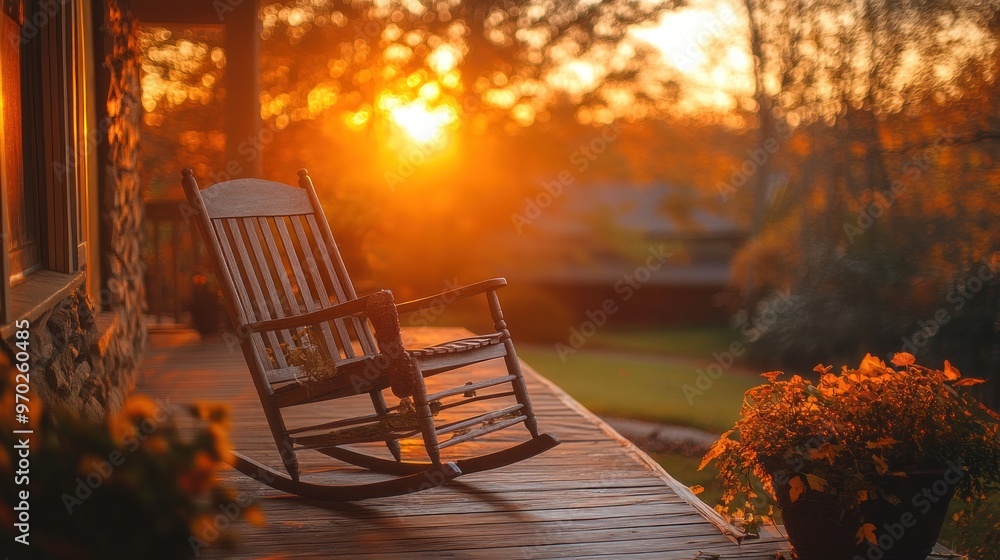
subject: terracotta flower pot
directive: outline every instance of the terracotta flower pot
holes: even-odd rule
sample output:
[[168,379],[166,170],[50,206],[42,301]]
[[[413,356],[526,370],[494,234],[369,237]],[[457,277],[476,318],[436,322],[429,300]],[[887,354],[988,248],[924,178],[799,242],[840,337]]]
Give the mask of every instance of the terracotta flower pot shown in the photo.
[[[860,507],[862,518],[856,512],[848,511],[832,493],[807,490],[793,503],[790,498],[788,483],[777,489],[783,522],[796,557],[802,560],[924,560],[931,552],[940,533],[956,485],[963,475],[960,467],[928,471],[914,471],[905,477],[887,476],[880,479],[881,496],[863,503]],[[900,503],[891,503],[884,496],[896,496]],[[867,538],[858,532],[861,527],[868,528]]]

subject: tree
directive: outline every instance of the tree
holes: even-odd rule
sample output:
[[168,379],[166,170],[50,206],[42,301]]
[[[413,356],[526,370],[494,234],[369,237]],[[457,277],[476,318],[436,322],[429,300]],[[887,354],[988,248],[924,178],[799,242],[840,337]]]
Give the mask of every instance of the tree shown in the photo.
[[[265,174],[279,180],[291,165],[309,165],[333,217],[335,234],[346,238],[350,262],[358,271],[372,266],[384,273],[397,266],[398,276],[417,277],[425,270],[472,269],[473,254],[458,261],[452,255],[469,253],[466,242],[491,231],[511,229],[510,217],[546,180],[566,167],[575,143],[559,144],[560,128],[579,126],[577,120],[600,128],[642,106],[661,105],[667,76],[646,72],[658,54],[628,34],[629,26],[656,19],[671,3],[618,0],[610,2],[524,1],[369,3],[297,2],[266,3],[260,8],[265,40],[262,67],[262,114],[278,139],[266,148]],[[377,237],[410,241],[372,245]]]
[[[763,350],[806,363],[874,349],[887,353],[898,348],[940,309],[959,316],[947,301],[950,291],[974,270],[993,259],[1000,247],[991,226],[1000,210],[993,201],[1000,187],[993,162],[1000,153],[989,132],[997,130],[997,2],[860,1],[783,2],[747,0],[757,79],[756,97],[761,131],[769,119],[788,128],[770,165],[783,179],[781,188],[769,193],[767,176],[757,176],[754,214],[766,217],[759,231],[741,255],[737,265],[752,308],[760,296],[780,287],[796,295],[798,303],[760,340]],[[931,329],[934,342],[923,350],[938,357],[951,336],[948,329]],[[1000,372],[1000,365],[967,355],[947,357],[953,361],[965,360],[975,368]],[[986,329],[977,340],[985,346],[998,345],[997,332]],[[981,304],[1000,308],[984,289]]]

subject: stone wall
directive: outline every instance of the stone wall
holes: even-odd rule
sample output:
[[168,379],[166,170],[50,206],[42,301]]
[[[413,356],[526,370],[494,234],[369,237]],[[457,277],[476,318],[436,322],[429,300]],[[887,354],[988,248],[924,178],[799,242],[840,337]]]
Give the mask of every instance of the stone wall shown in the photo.
[[95,49],[99,54],[106,49],[105,65],[109,74],[106,109],[109,124],[107,140],[99,149],[101,207],[97,216],[101,223],[101,240],[89,240],[100,245],[102,264],[101,311],[82,285],[31,324],[32,385],[46,404],[63,408],[95,420],[117,411],[135,385],[146,338],[141,320],[144,297],[141,253],[143,208],[136,160],[141,119],[137,25],[120,0],[107,0],[105,7],[104,41],[97,37]]
[[82,286],[33,323],[31,327],[32,383],[44,403],[62,407],[94,420],[102,418],[108,411],[119,409],[125,396],[135,383],[136,365],[117,314],[98,317],[94,304]]
[[[142,114],[140,80],[140,55],[137,36],[138,24],[127,8],[127,3],[120,0],[107,0],[107,20],[106,30],[111,42],[107,63],[110,73],[107,110],[110,123],[101,209],[102,234],[103,285],[108,294],[108,307],[115,314],[114,336],[106,338],[107,346],[102,348],[105,364],[111,377],[122,377],[120,387],[131,391],[147,337],[142,322],[142,308],[145,297],[142,253],[143,225],[143,206],[138,168],[138,153]],[[106,402],[113,410],[117,401],[113,398]]]

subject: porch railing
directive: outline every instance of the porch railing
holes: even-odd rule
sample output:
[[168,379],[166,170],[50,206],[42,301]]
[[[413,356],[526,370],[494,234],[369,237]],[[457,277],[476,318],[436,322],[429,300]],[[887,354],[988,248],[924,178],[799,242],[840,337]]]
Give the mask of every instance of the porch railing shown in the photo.
[[191,326],[191,309],[196,277],[209,275],[210,266],[208,256],[200,237],[195,233],[196,225],[183,210],[187,206],[185,201],[150,201],[145,203],[145,239],[143,254],[146,266],[146,313],[149,320],[157,324],[172,323],[181,326]]

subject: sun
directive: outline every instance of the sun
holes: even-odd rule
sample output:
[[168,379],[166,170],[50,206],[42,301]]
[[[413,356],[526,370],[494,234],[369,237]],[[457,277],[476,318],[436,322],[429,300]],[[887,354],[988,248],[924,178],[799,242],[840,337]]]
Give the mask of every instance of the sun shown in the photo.
[[421,144],[439,143],[444,140],[447,129],[457,121],[457,113],[454,108],[448,105],[430,106],[424,99],[417,99],[409,102],[405,102],[395,97],[395,101],[385,102],[385,108],[390,120],[394,124],[412,140]]

